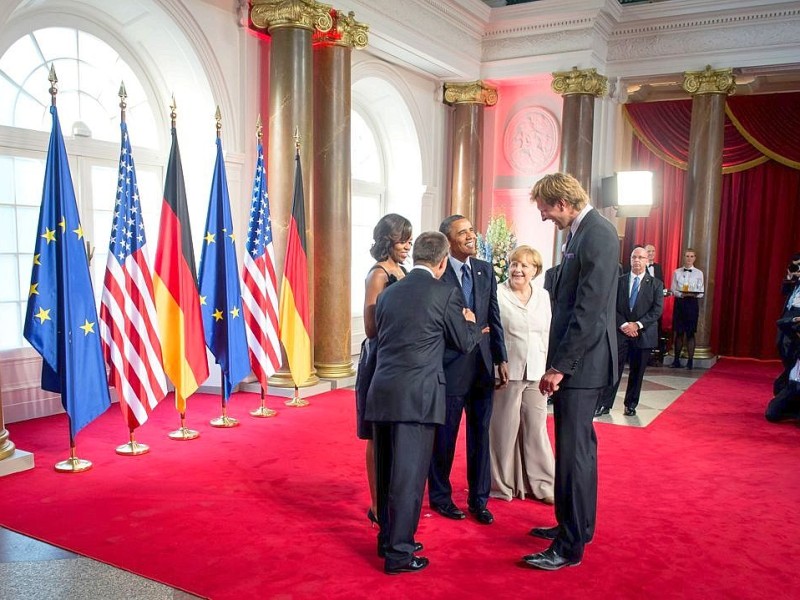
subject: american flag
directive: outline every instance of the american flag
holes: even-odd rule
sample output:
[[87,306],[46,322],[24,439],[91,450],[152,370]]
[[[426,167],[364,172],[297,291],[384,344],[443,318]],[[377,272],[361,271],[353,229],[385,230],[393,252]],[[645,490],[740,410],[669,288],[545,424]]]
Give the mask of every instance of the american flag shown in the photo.
[[242,293],[246,328],[251,367],[263,388],[267,388],[268,378],[275,373],[282,363],[278,330],[278,311],[277,282],[273,241],[267,185],[267,174],[265,169],[262,143],[259,141],[257,148],[258,156],[255,173],[242,277],[243,285]]
[[117,389],[123,414],[131,430],[145,422],[150,412],[167,393],[166,379],[162,363],[162,352],[159,338],[151,271],[146,259],[146,240],[130,143],[126,122],[121,122],[122,139],[117,192],[103,289],[101,298],[100,329],[105,359],[110,368],[109,383]]

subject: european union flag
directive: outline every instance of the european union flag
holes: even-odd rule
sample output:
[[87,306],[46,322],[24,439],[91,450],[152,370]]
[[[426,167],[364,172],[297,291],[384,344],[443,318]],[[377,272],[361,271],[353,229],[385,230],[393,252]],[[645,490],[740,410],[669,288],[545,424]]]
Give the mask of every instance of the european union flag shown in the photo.
[[42,204],[40,211],[24,332],[24,336],[43,358],[42,375],[42,389],[61,394],[62,404],[70,419],[70,433],[73,438],[85,426],[111,406],[100,340],[98,321],[82,227],[80,221],[68,161],[56,108],[51,105],[52,127],[47,157]]
[[223,374],[223,390],[226,402],[233,387],[249,374],[250,369],[238,268],[226,173],[222,152],[221,139],[217,138],[217,152],[204,239],[200,263],[199,290],[206,344],[220,366]]

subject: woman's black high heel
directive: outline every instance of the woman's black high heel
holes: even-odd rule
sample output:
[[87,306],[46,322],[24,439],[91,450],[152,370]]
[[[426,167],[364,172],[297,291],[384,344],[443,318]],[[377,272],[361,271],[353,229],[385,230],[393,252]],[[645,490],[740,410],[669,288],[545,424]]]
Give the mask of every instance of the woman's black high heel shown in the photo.
[[378,518],[377,517],[374,513],[372,509],[370,508],[367,513],[368,518],[374,526],[379,524]]

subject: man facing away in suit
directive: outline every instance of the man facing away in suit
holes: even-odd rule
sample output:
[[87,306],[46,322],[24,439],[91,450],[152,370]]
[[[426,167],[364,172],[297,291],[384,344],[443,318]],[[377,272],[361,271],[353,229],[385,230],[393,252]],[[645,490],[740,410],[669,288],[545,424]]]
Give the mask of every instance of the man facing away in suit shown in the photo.
[[647,252],[642,246],[635,246],[630,257],[631,271],[619,277],[617,289],[616,312],[618,363],[619,369],[615,384],[609,387],[608,392],[597,405],[595,416],[608,414],[613,405],[620,382],[623,368],[627,360],[630,368],[624,403],[624,416],[635,416],[640,396],[644,374],[652,349],[658,346],[658,322],[663,310],[663,282],[649,274],[646,268]]
[[495,381],[494,365],[498,366],[499,385],[505,385],[508,380],[507,356],[497,297],[497,284],[490,263],[475,258],[477,251],[477,237],[471,222],[461,215],[453,215],[442,221],[439,231],[447,236],[450,248],[450,258],[441,280],[463,294],[466,305],[474,311],[477,323],[487,335],[482,338],[480,344],[466,355],[450,350],[445,350],[444,367],[446,382],[446,419],[443,425],[437,428],[428,481],[430,507],[444,517],[459,520],[467,515],[453,503],[450,477],[462,413],[466,413],[467,478],[468,482],[468,509],[481,524],[492,524],[494,517],[487,507],[491,483],[489,432]]
[[593,425],[595,407],[605,387],[613,384],[617,372],[615,320],[616,283],[619,276],[619,247],[616,229],[598,212],[591,207],[588,196],[576,179],[569,174],[555,173],[545,176],[533,186],[531,196],[544,220],[552,220],[560,230],[568,230],[566,245],[554,286],[553,307],[546,371],[540,381],[540,392],[553,396],[556,456],[555,497],[556,526],[533,528],[531,535],[553,541],[547,550],[522,557],[523,561],[534,568],[553,570],[581,563],[585,546],[594,536],[597,500],[597,440]]
[[384,569],[388,575],[425,569],[429,562],[427,558],[415,556],[413,551],[423,549],[413,540],[419,520],[426,477],[431,458],[436,425],[445,421],[445,380],[443,362],[446,344],[454,352],[463,353],[471,351],[481,340],[482,334],[473,314],[465,305],[461,291],[439,280],[448,263],[448,240],[440,232],[424,232],[416,238],[413,250],[414,267],[405,278],[386,288],[379,297],[376,308],[377,334],[377,363],[367,396],[365,418],[373,424],[380,531],[378,535],[378,556],[385,558]]

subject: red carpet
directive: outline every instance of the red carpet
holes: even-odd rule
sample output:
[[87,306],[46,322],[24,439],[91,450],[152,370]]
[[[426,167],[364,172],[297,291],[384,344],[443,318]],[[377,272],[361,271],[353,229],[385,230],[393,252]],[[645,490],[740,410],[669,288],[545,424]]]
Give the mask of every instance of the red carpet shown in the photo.
[[[418,535],[432,566],[420,573],[388,577],[375,555],[375,533],[364,515],[369,502],[363,470],[364,445],[355,438],[353,392],[340,391],[314,398],[308,409],[281,408],[278,418],[257,421],[245,413],[259,404],[255,394],[234,395],[229,414],[244,421],[241,427],[228,430],[213,429],[206,423],[219,412],[217,397],[199,396],[190,399],[187,425],[201,431],[199,440],[174,442],[165,437],[179,422],[170,401],[163,402],[136,438],[151,445],[151,454],[135,458],[117,457],[113,447],[126,441],[126,431],[116,406],[78,435],[78,455],[94,461],[94,469],[81,475],[57,474],[52,465],[67,456],[68,432],[63,415],[7,426],[19,448],[35,452],[37,468],[0,479],[0,525],[212,599],[282,598],[484,598],[490,595],[566,598],[783,598],[792,594],[800,551],[800,427],[768,424],[762,417],[778,364],[724,359],[645,430],[600,424],[600,486],[598,528],[581,566],[547,574],[520,566],[519,557],[547,546],[526,534],[531,526],[553,523],[552,508],[530,501],[490,502],[497,521],[487,528],[470,519],[455,523],[424,511]],[[465,506],[463,443],[453,481],[458,489],[455,502]],[[269,404],[283,407],[275,397]]]

